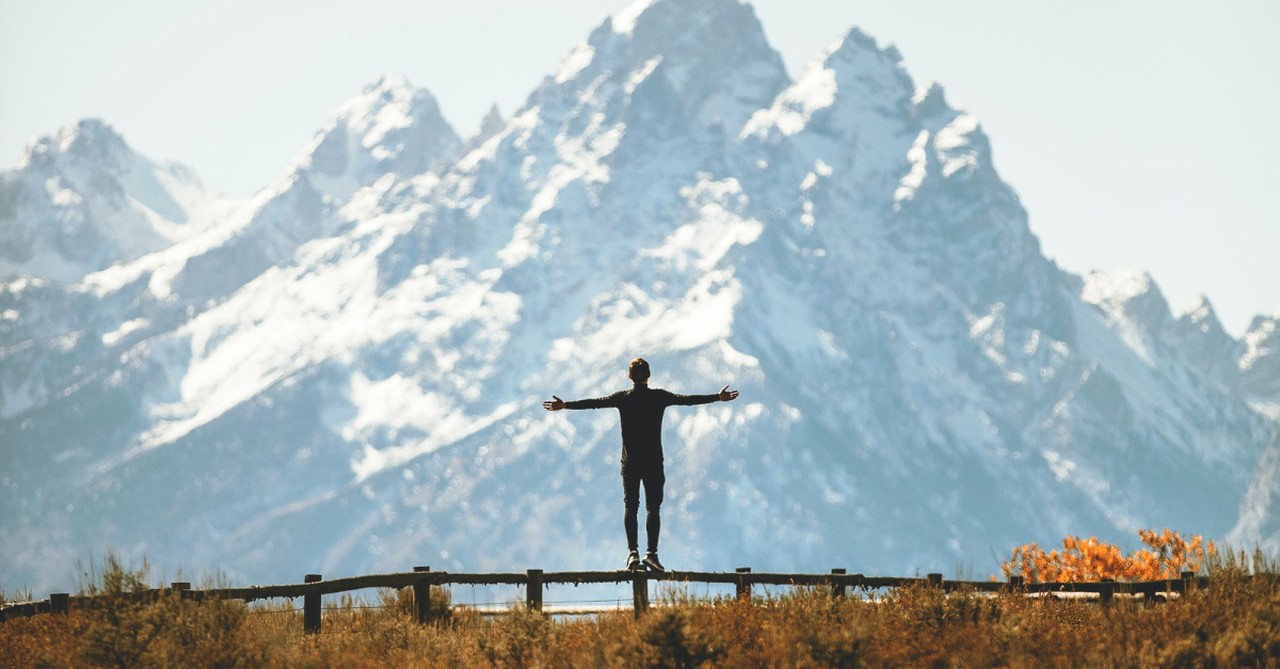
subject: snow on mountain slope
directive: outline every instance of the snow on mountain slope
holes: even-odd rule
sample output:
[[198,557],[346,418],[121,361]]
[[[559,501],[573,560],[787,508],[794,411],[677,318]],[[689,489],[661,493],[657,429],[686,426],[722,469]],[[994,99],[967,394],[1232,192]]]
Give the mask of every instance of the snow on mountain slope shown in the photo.
[[[299,248],[312,240],[328,238],[353,224],[339,213],[347,191],[403,170],[416,174],[447,159],[461,145],[455,133],[444,122],[429,91],[411,90],[401,76],[380,79],[343,107],[278,181],[244,201],[220,201],[201,210],[209,221],[191,235],[132,261],[87,274],[79,284],[62,286],[26,279],[4,286],[13,304],[5,340],[20,343],[8,350],[0,382],[0,415],[7,416],[44,403],[54,393],[102,373],[95,365],[84,364],[84,355],[110,361],[134,344],[172,330],[223,301],[270,269],[291,263]],[[314,157],[327,138],[352,135],[362,138],[349,152],[352,157],[344,171],[315,172]],[[111,150],[94,153],[112,170],[126,152],[122,140],[95,121],[85,126],[115,140]],[[77,348],[32,346],[36,341],[77,341]],[[43,309],[42,301],[79,306],[65,309]],[[41,301],[22,298],[34,289],[47,296]],[[104,171],[91,165],[76,165],[81,172]]]
[[1267,555],[1273,556],[1280,552],[1280,430],[1277,430],[1258,464],[1255,473],[1243,498],[1238,522],[1227,536],[1228,541],[1237,546],[1246,546],[1261,550]]
[[342,107],[284,176],[204,233],[71,286],[25,277],[0,288],[0,499],[6,586],[63,584],[75,559],[109,547],[168,571],[221,572],[237,583],[294,580],[306,570],[335,576],[428,564],[448,570],[609,569],[621,564],[617,418],[613,411],[545,413],[541,399],[597,396],[626,386],[626,361],[643,354],[654,364],[654,385],[699,394],[730,383],[743,391],[736,403],[670,409],[666,421],[667,479],[662,553],[674,568],[821,570],[843,565],[865,573],[996,569],[987,559],[1013,545],[1081,532],[1132,544],[1134,528],[1168,526],[1212,536],[1270,537],[1271,453],[1274,320],[1258,320],[1243,344],[1222,339],[1207,302],[1175,319],[1149,276],[1128,271],[1072,277],[1045,259],[1015,192],[996,173],[989,140],[973,115],[950,107],[940,86],[916,87],[896,51],[853,29],[791,83],[750,8],[733,0],[641,2],[601,24],[513,114],[464,146],[440,119],[430,96],[388,76]]
[[177,164],[159,165],[135,153],[113,129],[101,121],[89,119],[31,143],[18,167],[0,173],[0,278],[24,276],[74,282],[89,273],[123,261],[129,261],[201,232],[212,224],[222,212],[221,197],[200,182],[190,170]]
[[1275,420],[1280,420],[1280,315],[1255,317],[1243,339],[1244,351],[1237,360],[1241,386],[1246,396],[1257,410]]

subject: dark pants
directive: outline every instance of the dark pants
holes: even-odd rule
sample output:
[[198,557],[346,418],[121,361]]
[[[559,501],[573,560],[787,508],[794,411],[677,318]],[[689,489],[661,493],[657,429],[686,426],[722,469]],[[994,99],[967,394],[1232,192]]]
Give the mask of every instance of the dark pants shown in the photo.
[[622,470],[624,493],[624,527],[626,531],[629,550],[635,551],[638,547],[638,521],[639,495],[641,484],[644,489],[646,509],[646,526],[648,545],[648,550],[656,553],[658,545],[660,526],[660,508],[663,498],[663,488],[665,480],[662,462],[651,464],[623,463]]

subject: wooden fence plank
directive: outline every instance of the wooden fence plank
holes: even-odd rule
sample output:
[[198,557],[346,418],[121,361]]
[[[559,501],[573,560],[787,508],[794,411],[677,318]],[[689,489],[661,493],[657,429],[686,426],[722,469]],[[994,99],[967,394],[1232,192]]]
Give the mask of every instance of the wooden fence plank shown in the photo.
[[50,609],[50,613],[57,614],[68,614],[70,597],[69,593],[54,593],[49,595]]
[[[429,579],[424,577],[415,582],[412,587],[413,589],[415,606],[416,620],[419,624],[425,624],[430,622],[431,586]],[[430,566],[416,566],[413,570],[415,574],[430,574]]]
[[649,609],[648,590],[648,580],[646,572],[638,572],[633,575],[632,581],[633,591],[633,606],[635,618],[638,618]]
[[736,597],[740,600],[750,600],[752,595],[752,590],[751,586],[753,581],[743,576],[750,574],[752,568],[748,567],[738,567],[735,572],[739,575],[736,586]]
[[539,569],[528,569],[527,573],[526,596],[527,603],[530,610],[541,612],[542,608],[543,570]]
[[[321,628],[321,611],[322,593],[317,590],[304,595],[304,631],[308,633],[319,633]],[[307,574],[304,578],[304,583],[314,583],[322,581],[322,576],[318,574]]]
[[[840,581],[833,581],[831,588],[832,588],[832,596],[837,599],[844,598],[846,593],[846,585]],[[830,573],[834,576],[842,576],[846,574],[846,569],[842,568],[833,568]]]

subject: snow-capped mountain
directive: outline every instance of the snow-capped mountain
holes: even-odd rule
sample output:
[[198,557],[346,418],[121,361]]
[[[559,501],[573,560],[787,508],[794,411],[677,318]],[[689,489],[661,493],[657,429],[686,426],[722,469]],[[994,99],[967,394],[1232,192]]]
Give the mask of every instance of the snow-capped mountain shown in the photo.
[[206,186],[188,168],[177,164],[158,164],[134,152],[117,132],[101,121],[90,118],[30,144],[17,168],[0,174],[0,279],[11,279],[22,275],[73,283],[89,273],[120,262],[130,261],[201,232],[222,215],[221,197]]
[[996,569],[990,558],[1026,541],[1052,542],[1071,532],[1132,544],[1140,527],[1162,527],[1278,547],[1276,409],[1280,404],[1275,318],[1259,318],[1242,341],[1225,334],[1206,300],[1176,318],[1149,275],[1126,270],[1071,276],[1045,258],[1014,189],[996,172],[990,141],[975,116],[950,106],[940,86],[916,87],[897,52],[854,28],[791,81],[750,7],[733,0],[653,0],[602,22],[506,121],[494,112],[476,137],[461,139],[444,121],[431,94],[387,76],[341,107],[279,179],[196,234],[80,278],[27,276],[0,284],[0,509],[2,587],[64,588],[76,559],[110,549],[188,573],[221,572],[234,582],[294,581],[305,571],[335,576],[429,564],[447,570],[614,569],[622,563],[617,417],[612,411],[544,413],[542,399],[597,396],[626,386],[626,361],[641,354],[653,363],[655,386],[703,394],[730,382],[743,392],[737,402],[669,410],[663,556],[673,568],[823,570],[838,565],[866,573]]

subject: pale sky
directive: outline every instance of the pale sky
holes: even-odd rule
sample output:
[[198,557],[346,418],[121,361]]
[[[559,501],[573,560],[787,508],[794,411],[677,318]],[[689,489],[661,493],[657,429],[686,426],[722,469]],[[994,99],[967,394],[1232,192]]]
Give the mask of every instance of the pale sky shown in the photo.
[[[1275,195],[1280,153],[1280,1],[1082,0],[1070,3],[932,0],[756,0],[752,4],[793,76],[855,24],[884,44],[897,45],[916,84],[942,83],[952,105],[977,115],[991,139],[997,169],[1020,195],[1046,254],[1070,272],[1132,267],[1150,270],[1177,314],[1198,294],[1208,295],[1231,333],[1241,335],[1254,314],[1280,312],[1280,198]],[[248,195],[277,178],[335,108],[384,72],[398,72],[431,91],[460,135],[471,135],[493,102],[508,116],[591,30],[631,0],[355,0],[342,2],[309,0],[0,0],[0,168],[16,166],[28,141],[86,117],[99,117],[115,127],[136,150],[155,160],[183,162],[214,187],[233,195]]]

